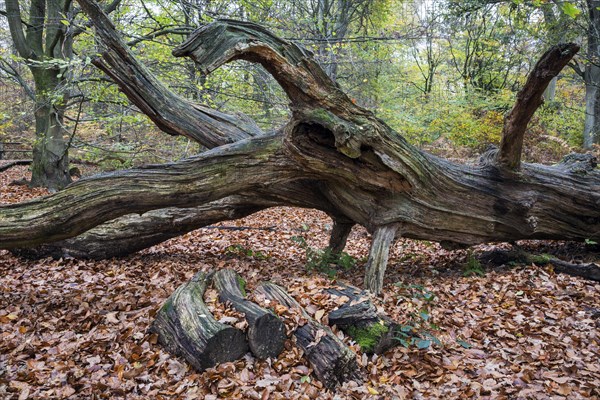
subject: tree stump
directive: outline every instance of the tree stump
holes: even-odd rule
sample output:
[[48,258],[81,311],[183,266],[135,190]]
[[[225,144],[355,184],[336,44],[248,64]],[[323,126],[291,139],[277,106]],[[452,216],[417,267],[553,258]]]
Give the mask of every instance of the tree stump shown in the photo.
[[258,286],[257,291],[270,300],[274,300],[286,307],[301,310],[303,316],[307,323],[299,327],[294,333],[298,345],[302,349],[316,376],[327,388],[334,389],[337,385],[350,380],[362,381],[362,374],[356,361],[356,354],[351,350],[327,327],[320,324],[309,316],[299,304],[281,287],[269,282],[264,282]]
[[212,275],[212,281],[219,294],[219,300],[224,303],[230,303],[235,310],[244,314],[245,318],[249,325],[247,335],[249,346],[252,353],[259,359],[265,359],[271,357],[276,357],[280,354],[284,347],[284,343],[287,338],[285,331],[285,325],[276,315],[269,311],[246,299],[245,286],[244,280],[234,271],[230,269],[224,269],[218,271]]
[[150,330],[158,334],[158,341],[169,353],[185,358],[196,370],[201,371],[223,362],[233,361],[243,356],[249,350],[243,331],[216,321],[204,303],[203,297],[206,287],[206,275],[202,272],[198,272],[192,279],[175,290],[157,314]]
[[368,354],[380,354],[400,344],[396,338],[402,325],[397,323],[387,316],[378,312],[369,295],[366,291],[347,285],[341,285],[337,287],[327,289],[326,292],[332,295],[340,297],[348,297],[347,301],[337,309],[332,311],[328,315],[329,326],[335,325],[359,344],[362,351]]

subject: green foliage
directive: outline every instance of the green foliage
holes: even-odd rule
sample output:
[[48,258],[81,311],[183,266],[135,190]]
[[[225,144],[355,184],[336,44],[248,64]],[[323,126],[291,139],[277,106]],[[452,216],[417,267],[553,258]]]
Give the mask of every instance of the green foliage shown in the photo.
[[463,276],[468,277],[477,275],[478,276],[485,276],[485,271],[478,259],[474,255],[472,251],[469,251],[467,255],[467,259],[463,266]]
[[564,13],[570,17],[574,19],[579,15],[581,14],[581,11],[577,6],[570,2],[565,2],[561,4],[561,8]]
[[345,252],[335,253],[328,247],[323,249],[316,249],[308,245],[304,237],[300,236],[294,236],[290,239],[297,243],[305,250],[306,256],[306,268],[310,271],[316,271],[327,274],[332,279],[337,273],[339,268],[346,270],[353,268],[356,265],[357,261],[354,257]]
[[268,256],[261,251],[256,251],[245,247],[239,244],[235,244],[227,247],[225,251],[225,255],[232,257],[245,257],[257,259],[262,260],[268,259]]
[[242,293],[243,296],[246,296],[246,287],[247,283],[246,282],[242,277],[238,275],[237,277],[238,285],[239,288]]
[[453,147],[466,147],[476,151],[481,151],[489,144],[499,144],[500,140],[504,114],[509,108],[512,101],[510,91],[503,91],[491,97],[482,95],[476,92],[463,97],[426,99],[417,97],[405,100],[403,104],[386,104],[379,109],[381,117],[385,119],[407,139],[414,144],[420,146],[431,144],[439,140],[446,139]]
[[411,284],[407,285],[401,282],[398,282],[394,285],[400,289],[397,298],[397,303],[404,303],[407,311],[407,320],[400,326],[400,330],[396,332],[396,339],[405,347],[415,346],[419,349],[424,349],[429,347],[433,344],[438,346],[442,346],[441,341],[431,332],[440,329],[431,320],[431,312],[435,296],[434,294],[421,285]]

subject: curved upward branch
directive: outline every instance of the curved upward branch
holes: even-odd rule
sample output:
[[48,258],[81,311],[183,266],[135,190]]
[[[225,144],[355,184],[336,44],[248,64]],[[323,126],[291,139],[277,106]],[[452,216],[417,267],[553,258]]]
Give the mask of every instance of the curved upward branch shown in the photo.
[[579,45],[572,43],[554,45],[547,51],[536,64],[529,76],[526,83],[517,96],[517,100],[511,111],[505,118],[500,148],[497,158],[499,164],[510,169],[518,169],[520,165],[524,134],[528,124],[536,110],[543,102],[542,95],[550,82],[569,62],[579,50]]
[[277,80],[289,97],[294,108],[318,105],[329,109],[338,109],[343,106],[353,110],[367,111],[355,105],[325,73],[319,65],[314,61],[310,52],[296,44],[280,38],[258,25],[248,22],[229,20],[221,20],[200,28],[185,42],[173,51],[173,55],[177,57],[190,56],[207,75],[222,65],[231,61],[240,59],[259,63]]
[[88,14],[97,34],[106,48],[101,57],[93,60],[94,64],[112,78],[127,97],[163,131],[172,135],[181,135],[191,138],[206,147],[211,148],[250,137],[262,135],[261,129],[249,118],[229,115],[189,101],[179,96],[170,90],[150,73],[146,67],[135,57],[116,31],[113,23],[94,0],[78,0],[83,10]]

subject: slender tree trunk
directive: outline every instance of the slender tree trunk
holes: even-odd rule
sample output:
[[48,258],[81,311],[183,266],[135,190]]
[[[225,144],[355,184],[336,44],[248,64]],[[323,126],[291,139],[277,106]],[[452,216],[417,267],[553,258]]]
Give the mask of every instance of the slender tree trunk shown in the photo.
[[34,143],[31,186],[46,187],[54,191],[62,188],[71,182],[68,165],[68,135],[64,126],[64,114],[68,96],[64,83],[64,78],[68,71],[62,66],[54,63],[53,60],[69,60],[72,56],[72,38],[67,36],[65,27],[61,22],[69,11],[71,2],[67,0],[30,0],[29,22],[25,31],[22,23],[21,6],[17,0],[7,0],[6,4],[10,31],[13,42],[20,56],[26,60],[34,78],[35,84],[35,107],[36,137]]
[[588,31],[588,55],[587,53],[588,61],[584,74],[584,79],[586,87],[586,92],[585,96],[586,104],[586,108],[584,132],[584,143],[583,147],[587,149],[591,148],[593,144],[600,144],[600,0],[587,0],[589,20]]
[[586,105],[585,114],[584,139],[584,143],[583,147],[586,149],[590,149],[593,144],[600,144],[600,66],[594,65],[589,65],[586,67],[585,76],[586,89],[585,98]]

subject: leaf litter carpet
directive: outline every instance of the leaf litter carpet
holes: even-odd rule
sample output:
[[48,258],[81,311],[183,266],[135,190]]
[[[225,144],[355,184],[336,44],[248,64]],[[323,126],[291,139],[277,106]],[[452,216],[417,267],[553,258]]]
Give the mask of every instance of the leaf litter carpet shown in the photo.
[[[291,238],[301,235],[313,249],[326,246],[332,220],[319,211],[277,207],[241,220],[225,222],[216,227],[201,229],[125,258],[96,261],[65,259],[24,260],[0,250],[0,399],[209,399],[226,398],[263,399],[406,399],[563,399],[600,398],[600,285],[534,265],[523,265],[487,270],[483,276],[462,276],[468,253],[464,251],[447,251],[432,243],[401,240],[392,249],[383,294],[376,304],[398,322],[406,321],[410,312],[423,308],[422,300],[406,294],[407,285],[419,285],[435,295],[427,322],[441,344],[424,349],[397,347],[378,357],[362,354],[358,345],[336,331],[356,353],[365,374],[365,383],[347,382],[335,392],[324,390],[291,338],[279,358],[260,362],[249,355],[235,362],[225,363],[201,373],[191,370],[182,359],[170,356],[157,345],[155,336],[146,333],[155,313],[172,291],[198,271],[232,267],[246,279],[249,292],[260,280],[270,280],[282,285],[316,318],[323,321],[335,304],[321,291],[338,280],[362,286],[364,261],[368,253],[369,235],[362,227],[353,229],[346,251],[359,260],[354,270],[339,269],[333,278],[317,271],[307,271],[305,250]],[[27,176],[26,167],[17,167],[0,174],[0,203],[16,203],[46,192],[8,184]],[[218,302],[215,290],[207,290],[205,300],[218,319],[243,326],[237,314]],[[549,242],[548,246],[568,246]]]

